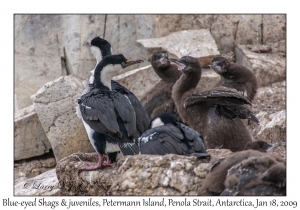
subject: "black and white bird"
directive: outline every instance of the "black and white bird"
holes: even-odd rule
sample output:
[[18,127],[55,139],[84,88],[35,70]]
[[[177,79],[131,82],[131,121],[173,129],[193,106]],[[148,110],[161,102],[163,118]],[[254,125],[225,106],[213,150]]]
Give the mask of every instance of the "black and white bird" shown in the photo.
[[174,114],[170,113],[163,113],[153,118],[150,123],[148,130],[143,133],[139,139],[139,144],[140,154],[167,155],[165,154],[192,155],[198,158],[204,158],[209,156],[206,152],[205,146],[202,139],[201,135],[196,131],[192,129],[180,121]]
[[[131,65],[143,62],[142,60],[130,61],[121,54],[117,55],[113,55],[105,56],[97,65],[94,72],[94,81],[90,91],[82,95],[78,100],[78,104],[81,115],[86,124],[85,126],[91,142],[94,148],[98,153],[98,162],[94,164],[86,164],[81,167],[79,171],[96,169],[111,164],[111,160],[107,158],[106,163],[103,164],[103,154],[115,153],[121,150],[124,155],[126,155],[127,150],[122,150],[119,145],[123,146],[128,144],[133,146],[139,136],[137,130],[136,113],[132,104],[128,98],[121,93],[112,89],[111,81],[112,77],[121,71],[120,67],[125,68]],[[134,154],[138,154],[138,148],[136,147],[135,151],[130,151]],[[135,148],[130,146],[131,150]]]
[[[115,81],[111,80],[111,86],[112,90],[116,91],[122,94],[129,99],[134,108],[136,115],[136,123],[137,127],[136,131],[138,136],[146,130],[150,120],[144,108],[138,98],[130,91],[126,88]],[[112,55],[112,48],[110,43],[106,40],[99,37],[95,37],[90,43],[88,41],[87,43],[92,53],[95,57],[97,61],[97,65],[101,61],[104,56]],[[85,128],[89,139],[95,149],[94,142],[104,142],[102,140],[106,138],[111,142],[111,138],[109,135],[101,134],[94,130],[82,119]],[[91,75],[88,83],[85,79],[83,82],[85,89],[82,95],[89,92],[95,86],[94,79],[94,73],[95,69],[91,71]],[[124,155],[121,151],[118,151],[118,146],[114,146],[118,152],[111,152],[107,154],[111,162],[115,162],[119,158]],[[130,146],[130,144],[121,145],[125,151],[124,153],[132,155],[137,153],[137,149],[135,145]],[[77,115],[82,118],[78,105],[76,108]]]
[[256,119],[252,112],[246,107],[241,105],[248,104],[252,104],[249,100],[241,95],[234,89],[221,86],[215,87],[206,91],[198,92],[200,88],[196,88],[201,78],[202,69],[198,59],[190,56],[185,56],[179,59],[174,59],[170,58],[170,60],[176,64],[182,73],[181,77],[175,83],[172,90],[172,97],[174,100],[177,110],[183,121],[202,135],[207,149],[226,148],[234,152],[243,150],[247,143],[252,142],[252,139],[249,132],[240,119]]
[[[144,107],[138,98],[129,90],[117,82],[113,80],[111,80],[111,89],[120,93],[127,97],[130,101],[134,109],[136,114],[137,130],[138,133],[141,134],[146,130],[150,121],[150,120],[146,111]],[[99,37],[95,37],[91,42],[89,45],[92,53],[95,57],[97,61],[97,65],[105,56],[112,55],[112,48],[110,43],[106,40]],[[92,73],[92,74],[89,80],[89,86],[92,87],[94,86],[94,70],[90,72]]]

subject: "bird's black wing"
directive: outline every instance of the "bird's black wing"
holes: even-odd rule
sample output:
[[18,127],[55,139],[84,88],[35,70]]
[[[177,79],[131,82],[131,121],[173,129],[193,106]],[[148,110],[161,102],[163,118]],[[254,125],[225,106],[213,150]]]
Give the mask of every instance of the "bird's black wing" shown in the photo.
[[141,154],[155,154],[160,155],[171,154],[175,154],[184,155],[187,150],[187,148],[186,144],[182,141],[184,138],[184,136],[180,129],[176,127],[172,124],[168,124],[161,126],[153,128],[152,128],[144,132],[139,139],[139,143],[140,151]]
[[231,119],[238,117],[242,119],[249,119],[257,123],[259,123],[257,119],[254,115],[247,107],[242,105],[248,104],[252,104],[249,100],[241,95],[237,92],[230,89],[221,88],[207,91],[197,94],[192,94],[185,102],[184,106],[187,107],[196,104],[210,106],[209,115],[212,119],[219,120],[221,119],[221,116]]
[[223,116],[227,118],[232,119],[238,117],[242,119],[248,119],[258,124],[259,122],[259,121],[256,117],[247,107],[242,105],[238,106],[235,106],[225,105],[223,106],[217,106],[216,108],[218,109],[217,113],[222,113],[222,117]]
[[206,153],[206,149],[202,138],[200,134],[196,131],[182,123],[178,122],[177,125],[181,130],[184,133],[185,137],[188,141],[187,141],[191,149],[189,152],[191,156],[192,155],[198,157],[198,158],[209,157],[210,155]]
[[84,120],[91,128],[99,133],[115,135],[119,132],[119,127],[117,121],[117,116],[114,110],[114,105],[108,94],[97,89],[94,89],[89,92],[81,96],[78,102],[81,113]]
[[113,104],[119,115],[122,121],[123,122],[119,122],[122,123],[126,129],[128,136],[134,136],[136,129],[136,118],[135,114],[134,109],[131,104],[125,96],[118,92],[112,91]]
[[122,95],[118,93],[109,91],[105,91],[98,89],[94,89],[89,92],[83,95],[78,100],[79,107],[84,120],[91,128],[99,133],[106,134],[114,137],[117,141],[122,138],[123,133],[121,132],[119,124],[124,126],[128,134],[133,134],[135,131],[135,120],[134,111],[131,105],[127,99]]
[[137,128],[141,135],[147,128],[149,124],[150,120],[147,113],[145,109],[142,105],[139,99],[130,91],[126,88],[121,85],[117,82],[112,80],[111,82],[112,86],[112,89],[123,94],[127,96],[131,103],[134,109],[136,116],[136,124]]
[[185,102],[185,107],[187,107],[194,104],[203,103],[208,103],[212,105],[238,105],[251,104],[251,102],[246,98],[240,95],[238,92],[224,89],[222,88],[218,89],[202,92],[198,94],[193,94],[189,97],[187,99]]

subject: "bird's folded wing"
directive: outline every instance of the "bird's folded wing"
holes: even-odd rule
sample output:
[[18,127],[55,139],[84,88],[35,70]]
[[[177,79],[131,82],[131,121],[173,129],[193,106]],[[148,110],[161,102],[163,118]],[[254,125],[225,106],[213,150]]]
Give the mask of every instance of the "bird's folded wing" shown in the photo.
[[139,139],[139,143],[141,154],[156,154],[160,155],[171,154],[184,154],[187,149],[187,148],[183,141],[182,141],[184,137],[180,130],[181,129],[179,129],[172,125],[167,124],[167,125],[157,127],[150,129],[143,133],[141,137]]
[[136,116],[136,125],[139,132],[142,133],[146,130],[148,126],[150,121],[147,113],[145,109],[142,105],[138,98],[130,91],[126,88],[122,86],[118,83],[117,82],[112,80],[112,89],[116,91],[126,95],[130,101],[134,109]]
[[99,94],[93,93],[92,91],[82,96],[79,100],[79,106],[81,113],[82,116],[85,122],[93,129],[99,133],[109,134],[111,133],[115,134],[119,132],[119,127],[117,121],[117,116],[114,109],[114,105],[107,95],[98,93]]
[[238,92],[229,90],[221,89],[216,89],[214,90],[202,92],[198,94],[193,94],[189,97],[187,99],[185,102],[185,107],[187,107],[194,104],[207,103],[211,105],[236,105],[251,104],[251,102],[246,98],[240,95]]

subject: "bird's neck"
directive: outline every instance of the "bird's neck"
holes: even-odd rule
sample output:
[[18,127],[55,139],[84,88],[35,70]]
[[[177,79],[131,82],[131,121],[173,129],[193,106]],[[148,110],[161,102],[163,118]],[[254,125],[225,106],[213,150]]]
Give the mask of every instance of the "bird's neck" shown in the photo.
[[176,82],[173,87],[172,94],[173,96],[173,94],[178,97],[183,95],[185,93],[189,91],[189,92],[195,89],[197,86],[201,78],[201,73],[199,74],[182,74],[178,80]]
[[158,68],[154,68],[155,71],[158,76],[164,81],[168,83],[175,82],[179,79],[182,73],[179,71],[176,65],[172,64],[172,65],[166,67]]
[[114,73],[114,71],[110,68],[114,68],[114,66],[112,65],[108,65],[102,68],[100,62],[100,65],[97,65],[97,66],[94,73],[94,82],[95,88],[103,89],[108,90],[112,90],[111,85],[111,81],[113,76],[115,76]]

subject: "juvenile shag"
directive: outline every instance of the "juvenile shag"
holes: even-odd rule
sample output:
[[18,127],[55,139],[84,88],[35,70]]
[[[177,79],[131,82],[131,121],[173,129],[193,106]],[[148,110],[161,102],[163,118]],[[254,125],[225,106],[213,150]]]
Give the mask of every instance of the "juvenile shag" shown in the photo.
[[143,133],[139,139],[140,154],[167,155],[165,154],[191,155],[200,158],[208,157],[201,135],[196,131],[192,129],[180,121],[174,114],[170,113],[164,113],[157,116],[151,120],[148,130]]
[[[134,61],[130,61],[121,54],[117,55],[105,56],[96,66],[94,74],[94,85],[89,92],[81,96],[78,100],[79,107],[82,118],[90,129],[90,131],[97,131],[90,138],[92,144],[94,148],[98,153],[99,158],[97,164],[86,164],[80,168],[80,171],[87,170],[91,170],[99,168],[102,166],[110,165],[111,161],[109,157],[104,165],[103,163],[103,154],[114,153],[120,151],[120,146],[126,148],[126,145],[133,145],[139,136],[137,132],[136,114],[134,108],[128,98],[122,94],[112,89],[111,84],[111,78],[120,71],[120,67],[125,68],[131,65],[142,62],[141,60]],[[124,155],[126,155],[126,149],[121,149]],[[133,153],[137,153],[137,151],[133,151]]]
[[207,91],[195,93],[195,89],[201,78],[202,69],[198,59],[188,56],[184,56],[178,60],[176,59],[169,59],[172,61],[178,66],[178,70],[182,71],[182,75],[175,83],[172,90],[172,97],[174,100],[177,110],[183,121],[202,135],[205,145],[207,149],[222,148],[226,148],[232,151],[238,151],[243,150],[246,144],[253,141],[252,140],[248,130],[247,130],[241,120],[242,119],[252,119],[253,115],[250,110],[240,105],[251,104],[249,100],[242,96],[236,90],[220,86]]
[[152,56],[151,60],[151,64],[155,72],[161,79],[148,91],[141,97],[141,101],[145,108],[150,118],[154,118],[156,116],[165,112],[169,112],[174,114],[179,117],[173,100],[171,96],[172,88],[174,84],[181,75],[181,72],[177,70],[177,66],[171,63],[169,59],[167,51],[156,51]]
[[224,159],[215,160],[211,160],[212,167],[210,173],[207,174],[203,183],[200,189],[200,195],[206,196],[219,195],[285,195],[286,166],[285,161],[281,158],[257,151],[253,150],[246,150],[233,153],[232,155]]
[[256,77],[252,71],[244,66],[236,63],[230,63],[226,58],[222,57],[217,57],[212,60],[212,65],[211,63],[210,68],[214,70],[217,74],[218,74],[223,78],[215,85],[219,86],[222,86],[235,89],[241,94],[249,100],[250,102],[253,101],[255,95],[257,91],[258,86]]
[[264,141],[255,141],[247,143],[244,149],[245,150],[251,149],[256,150],[262,152],[266,152],[270,151],[273,147],[273,146]]

